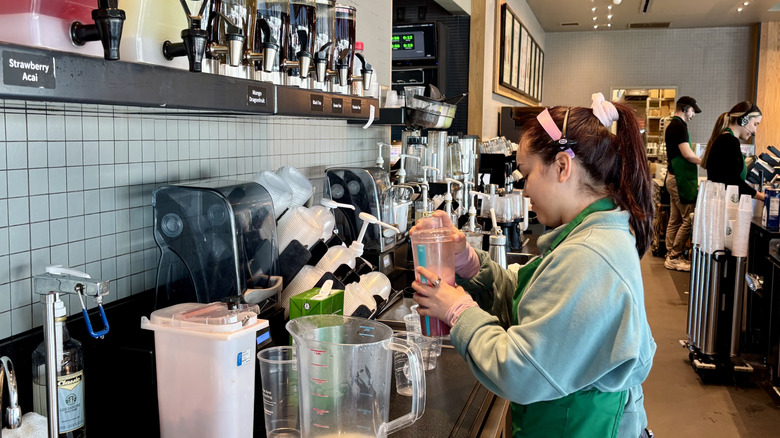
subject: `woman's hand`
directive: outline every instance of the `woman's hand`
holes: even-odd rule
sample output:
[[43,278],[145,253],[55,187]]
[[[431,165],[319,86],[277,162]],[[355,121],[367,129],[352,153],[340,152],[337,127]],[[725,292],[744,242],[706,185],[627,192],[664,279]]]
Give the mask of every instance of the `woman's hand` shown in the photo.
[[[451,227],[453,230],[453,246],[454,254],[458,254],[466,250],[467,243],[465,234],[459,230],[453,224],[448,214],[441,210],[435,210],[432,215],[433,216],[441,219],[442,225],[444,227]],[[409,230],[409,235],[412,236],[418,227],[415,225]]]
[[754,199],[761,201],[764,201],[765,199],[765,194],[762,192],[756,192],[756,194],[754,197]]
[[415,292],[413,299],[419,304],[418,313],[423,316],[431,316],[446,322],[447,311],[463,296],[467,294],[462,287],[454,287],[442,281],[438,275],[431,271],[423,267],[417,267],[416,270],[419,275],[427,280],[427,285],[415,280],[412,285]]

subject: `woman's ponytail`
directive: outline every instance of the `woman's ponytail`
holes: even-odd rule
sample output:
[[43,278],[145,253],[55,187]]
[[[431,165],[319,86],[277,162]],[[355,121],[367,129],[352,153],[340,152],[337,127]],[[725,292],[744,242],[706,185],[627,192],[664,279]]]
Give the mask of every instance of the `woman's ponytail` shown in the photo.
[[648,167],[646,153],[641,136],[640,128],[632,108],[620,104],[615,104],[619,114],[615,143],[621,163],[616,170],[619,174],[615,176],[618,183],[611,185],[612,195],[618,205],[630,214],[630,224],[634,232],[638,254],[642,257],[651,243],[653,230],[652,225],[654,210],[650,172]]
[[709,155],[713,144],[717,138],[723,133],[728,126],[729,117],[729,113],[722,113],[717,120],[715,124],[703,156],[701,162],[701,166],[706,169]]

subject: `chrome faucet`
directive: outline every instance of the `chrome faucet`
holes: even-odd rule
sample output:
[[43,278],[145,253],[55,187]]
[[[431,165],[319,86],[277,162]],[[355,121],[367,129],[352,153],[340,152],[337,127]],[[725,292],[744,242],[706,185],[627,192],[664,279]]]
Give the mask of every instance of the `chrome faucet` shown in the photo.
[[10,429],[15,429],[21,426],[21,409],[18,403],[18,392],[15,371],[11,360],[6,356],[0,357],[0,409],[2,406],[2,390],[4,386],[4,380],[7,381],[8,391],[9,405],[6,410],[7,427]]
[[[33,287],[35,293],[41,295],[41,301],[44,306],[44,333],[47,405],[49,438],[57,438],[59,429],[57,389],[57,375],[58,365],[56,359],[64,346],[57,344],[55,329],[55,309],[56,303],[60,302],[59,294],[77,294],[81,303],[83,315],[90,335],[96,338],[101,337],[107,333],[109,328],[105,313],[102,304],[103,297],[109,293],[109,282],[92,279],[87,273],[57,265],[46,267],[46,273],[34,276]],[[91,296],[97,303],[104,326],[102,330],[94,333],[84,301],[83,295]]]

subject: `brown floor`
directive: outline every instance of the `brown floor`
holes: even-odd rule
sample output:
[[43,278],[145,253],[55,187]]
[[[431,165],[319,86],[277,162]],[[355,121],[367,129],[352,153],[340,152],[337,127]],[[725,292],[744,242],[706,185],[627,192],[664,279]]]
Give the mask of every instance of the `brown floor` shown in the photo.
[[654,257],[648,252],[642,261],[647,313],[657,346],[653,369],[644,385],[645,403],[650,427],[658,438],[681,437],[731,438],[738,437],[780,437],[780,408],[764,388],[750,383],[739,385],[732,383],[704,384],[693,370],[688,359],[688,351],[680,346],[679,340],[686,337],[688,273],[665,270],[662,258]]

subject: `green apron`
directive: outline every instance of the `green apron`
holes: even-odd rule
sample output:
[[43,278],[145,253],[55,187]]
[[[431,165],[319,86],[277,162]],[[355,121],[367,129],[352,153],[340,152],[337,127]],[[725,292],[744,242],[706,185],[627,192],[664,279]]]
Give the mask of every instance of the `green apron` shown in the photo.
[[[517,438],[553,438],[557,437],[576,438],[589,438],[594,437],[605,438],[616,437],[629,391],[614,393],[607,393],[596,390],[582,390],[556,400],[533,403],[528,405],[511,403],[513,430],[512,437]],[[533,260],[519,270],[517,287],[513,299],[513,324],[517,324],[518,306],[529,282],[544,257],[557,247],[590,213],[615,209],[616,203],[610,198],[603,198],[588,206],[568,224],[564,228],[544,255]]]
[[[742,155],[742,169],[740,175],[740,179],[745,182],[747,175],[747,167],[745,161],[745,157],[746,156]],[[730,128],[726,128],[723,132],[727,132],[736,137],[736,136]]]
[[[683,204],[691,204],[696,202],[698,183],[698,176],[697,165],[689,162],[681,155],[678,155],[671,159],[670,164],[677,183],[678,193],[680,200]],[[678,119],[681,123],[685,123],[679,117],[675,116],[674,119]],[[688,142],[691,146],[690,137],[688,133]]]

